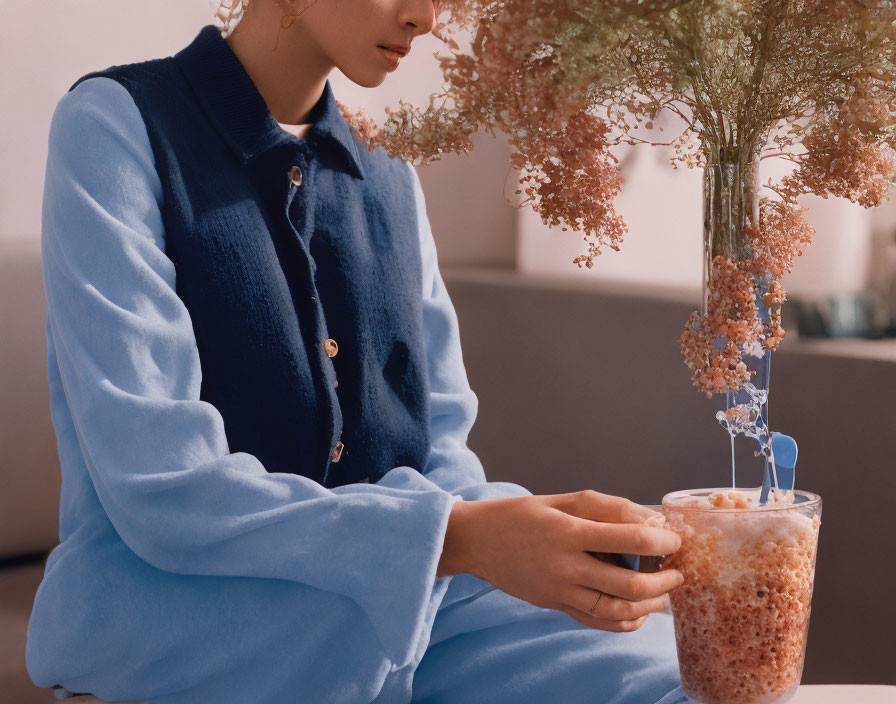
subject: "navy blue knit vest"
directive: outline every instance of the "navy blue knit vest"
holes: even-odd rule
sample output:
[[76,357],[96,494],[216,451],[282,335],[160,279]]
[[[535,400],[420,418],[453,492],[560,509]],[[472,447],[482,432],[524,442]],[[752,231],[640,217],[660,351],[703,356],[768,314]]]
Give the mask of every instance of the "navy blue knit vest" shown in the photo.
[[421,259],[411,171],[406,163],[356,140],[336,103],[329,81],[312,112],[312,126],[303,140],[280,129],[250,77],[217,29],[207,24],[189,45],[171,57],[112,67],[82,76],[74,85],[97,75],[115,79],[129,91],[145,122],[162,186],[166,252],[176,266],[177,291],[190,313],[202,369],[201,399],[214,405],[223,417],[230,450],[255,455],[269,471],[301,474],[329,487],[379,478],[397,465],[423,470],[430,445],[429,395],[422,313]]

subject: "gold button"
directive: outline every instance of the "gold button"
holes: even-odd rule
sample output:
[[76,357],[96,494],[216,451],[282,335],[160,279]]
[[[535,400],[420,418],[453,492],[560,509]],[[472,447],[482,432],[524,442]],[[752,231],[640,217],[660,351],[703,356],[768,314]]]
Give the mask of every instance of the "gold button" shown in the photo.
[[291,168],[289,173],[289,177],[292,183],[296,186],[300,186],[302,183],[302,172],[299,166],[296,165]]
[[343,443],[340,441],[336,443],[336,444],[332,451],[331,456],[331,461],[335,463],[339,461],[344,447]]
[[338,346],[335,340],[328,338],[324,343],[324,348],[326,352],[329,357],[333,357],[337,354],[338,350]]

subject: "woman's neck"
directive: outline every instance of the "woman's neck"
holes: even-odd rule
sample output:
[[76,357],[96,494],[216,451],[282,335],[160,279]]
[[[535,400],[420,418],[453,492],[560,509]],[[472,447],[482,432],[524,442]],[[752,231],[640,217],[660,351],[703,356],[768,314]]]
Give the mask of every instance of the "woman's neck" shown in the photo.
[[309,113],[321,97],[328,76],[334,66],[303,32],[301,25],[297,23],[281,30],[279,11],[275,3],[252,3],[235,29],[225,40],[252,80],[276,120],[283,124],[300,125],[308,122]]

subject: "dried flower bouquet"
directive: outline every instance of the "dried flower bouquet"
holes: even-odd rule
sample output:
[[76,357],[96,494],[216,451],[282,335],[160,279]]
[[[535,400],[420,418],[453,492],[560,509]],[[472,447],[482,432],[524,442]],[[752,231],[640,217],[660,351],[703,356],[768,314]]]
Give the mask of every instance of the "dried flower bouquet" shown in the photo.
[[[754,373],[742,355],[763,356],[778,346],[784,335],[779,316],[785,293],[781,281],[813,234],[797,198],[804,193],[845,197],[866,207],[879,205],[890,193],[896,140],[896,35],[894,2],[849,0],[435,0],[438,22],[433,31],[448,51],[437,55],[445,81],[424,110],[402,102],[379,127],[364,111],[342,111],[367,144],[419,165],[447,153],[471,151],[471,135],[481,129],[506,133],[511,147],[511,165],[520,171],[525,201],[550,225],[582,232],[588,250],[572,261],[590,268],[605,246],[617,250],[627,228],[612,206],[622,181],[610,148],[618,143],[672,145],[672,166],[703,167],[706,221],[703,311],[693,313],[680,339],[694,385],[708,395],[741,389]],[[759,184],[758,163],[772,156],[792,161],[793,172],[773,183]],[[663,114],[680,121],[682,131],[666,143],[640,136]]]

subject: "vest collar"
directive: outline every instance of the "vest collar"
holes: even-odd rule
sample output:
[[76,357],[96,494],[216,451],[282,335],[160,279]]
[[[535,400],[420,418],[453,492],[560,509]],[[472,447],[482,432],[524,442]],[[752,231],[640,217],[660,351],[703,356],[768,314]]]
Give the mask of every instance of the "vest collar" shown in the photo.
[[[190,44],[175,54],[174,58],[190,83],[207,115],[243,165],[256,156],[271,148],[284,143],[298,145],[304,141],[280,128],[248,73],[215,26],[211,24],[204,26]],[[336,145],[349,172],[362,180],[365,176],[354,136],[337,103],[328,78],[322,95],[311,111],[311,125],[305,140],[325,140]]]

